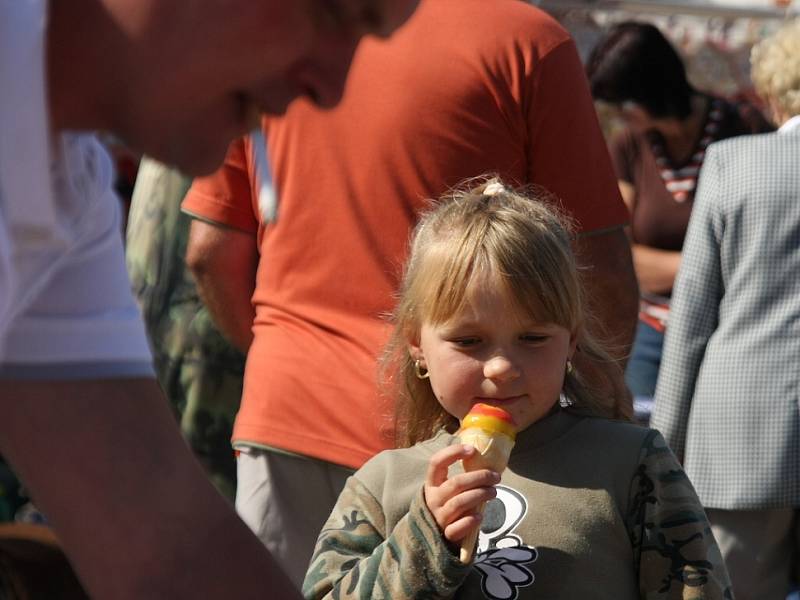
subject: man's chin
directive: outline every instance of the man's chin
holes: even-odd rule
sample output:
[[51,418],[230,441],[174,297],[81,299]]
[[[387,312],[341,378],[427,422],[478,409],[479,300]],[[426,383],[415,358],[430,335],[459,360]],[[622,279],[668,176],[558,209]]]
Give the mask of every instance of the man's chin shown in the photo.
[[199,143],[194,147],[187,145],[181,145],[180,147],[162,148],[148,154],[155,159],[179,169],[183,174],[191,176],[203,176],[211,174],[219,168],[224,160],[229,144],[205,144]]

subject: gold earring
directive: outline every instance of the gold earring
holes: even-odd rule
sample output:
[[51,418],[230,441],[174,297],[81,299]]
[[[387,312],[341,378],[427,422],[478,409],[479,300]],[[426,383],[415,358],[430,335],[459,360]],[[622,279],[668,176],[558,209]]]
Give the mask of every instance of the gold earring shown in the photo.
[[414,372],[417,378],[421,379],[425,379],[429,378],[429,372],[426,367],[421,366],[421,361],[418,359],[414,361]]
[[575,369],[570,359],[567,359],[566,366],[566,373],[567,375],[571,375],[574,373]]

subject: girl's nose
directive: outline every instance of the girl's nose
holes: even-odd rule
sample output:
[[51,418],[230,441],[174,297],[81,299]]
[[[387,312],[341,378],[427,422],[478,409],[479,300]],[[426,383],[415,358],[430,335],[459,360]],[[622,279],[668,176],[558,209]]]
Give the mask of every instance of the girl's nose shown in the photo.
[[504,355],[496,355],[484,363],[484,376],[489,379],[505,382],[516,378],[520,375],[520,371],[513,361],[508,357]]

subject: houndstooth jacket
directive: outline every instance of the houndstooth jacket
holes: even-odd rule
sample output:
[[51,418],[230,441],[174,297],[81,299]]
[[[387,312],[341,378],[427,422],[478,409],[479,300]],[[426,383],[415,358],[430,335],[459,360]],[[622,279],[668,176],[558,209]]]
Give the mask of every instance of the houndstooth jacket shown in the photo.
[[[683,464],[704,506],[723,509],[757,509],[800,506],[800,276],[800,128],[786,126],[776,133],[741,137],[712,144],[706,157],[684,246],[681,267],[675,283],[651,426],[659,430]],[[797,116],[790,123],[798,126]]]

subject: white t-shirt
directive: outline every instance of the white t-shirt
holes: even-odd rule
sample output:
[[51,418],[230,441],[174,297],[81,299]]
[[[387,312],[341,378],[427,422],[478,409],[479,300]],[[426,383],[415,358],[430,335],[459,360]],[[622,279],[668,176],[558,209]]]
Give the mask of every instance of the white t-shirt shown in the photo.
[[65,133],[50,137],[46,101],[44,53],[47,0],[0,0],[0,145],[0,378],[86,378],[152,375],[151,357],[138,308],[133,298],[124,264],[119,201],[113,191],[113,168],[107,153],[93,135]]

